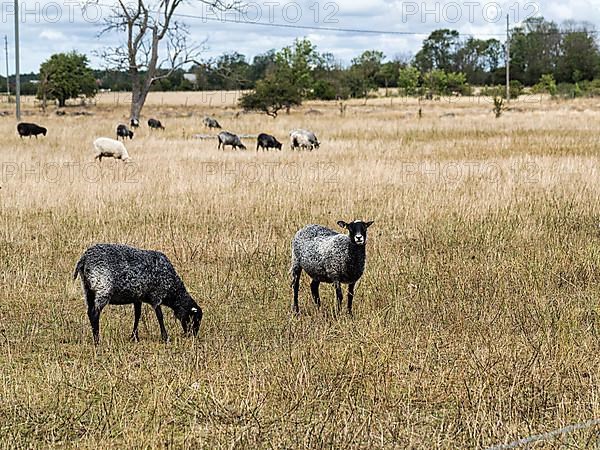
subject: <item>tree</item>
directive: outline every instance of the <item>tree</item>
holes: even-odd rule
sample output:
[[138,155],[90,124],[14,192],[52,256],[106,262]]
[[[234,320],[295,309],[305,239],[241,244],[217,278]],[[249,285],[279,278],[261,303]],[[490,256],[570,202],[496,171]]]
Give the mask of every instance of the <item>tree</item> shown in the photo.
[[81,95],[88,97],[93,97],[97,91],[97,85],[92,71],[88,65],[88,60],[86,56],[75,52],[61,53],[52,55],[48,60],[41,64],[40,69],[40,82],[38,86],[38,98],[44,99],[44,106],[46,99],[53,99],[57,100],[60,107],[64,107],[68,99],[79,97]]
[[532,91],[535,93],[547,93],[554,97],[557,92],[557,86],[554,78],[552,74],[543,74],[540,78],[539,82],[533,86]]
[[593,34],[594,30],[590,30],[585,26],[579,26],[567,23],[565,26],[571,29],[563,29],[563,34],[560,45],[560,57],[557,65],[556,78],[557,82],[576,83],[583,80],[592,80],[598,72],[600,64],[600,53]]
[[498,68],[504,52],[502,44],[498,40],[494,39],[483,40],[470,37],[465,41],[460,43],[454,57],[457,70],[465,74],[469,83],[478,85],[490,83],[492,75]]
[[560,31],[555,23],[546,21],[541,17],[536,17],[525,20],[522,27],[514,28],[510,43],[511,65],[511,78],[516,79],[529,86],[535,84],[544,73],[555,73],[560,56],[560,46],[561,38]]
[[423,43],[421,50],[415,56],[415,64],[420,70],[423,73],[436,69],[442,70],[447,72],[456,70],[455,56],[459,42],[459,33],[455,30],[441,29],[433,31]]
[[400,69],[398,77],[398,87],[403,89],[405,95],[415,95],[417,91],[419,85],[420,73],[418,69],[413,66],[407,66]]
[[[184,24],[174,19],[177,10],[185,0],[153,0],[138,0],[132,4],[118,0],[118,3],[104,20],[105,24],[100,34],[116,32],[124,33],[127,41],[119,46],[105,49],[101,55],[108,65],[127,70],[131,78],[131,88],[132,96],[130,118],[138,119],[153,82],[167,77],[176,69],[196,60],[203,48],[203,44],[193,45],[189,44],[189,32]],[[235,8],[240,4],[235,0],[231,3],[226,3],[222,0],[195,0],[195,2],[207,5],[212,8],[223,9]],[[161,60],[159,55],[162,47],[166,55]],[[165,71],[159,70],[168,66]]]
[[280,78],[275,74],[271,74],[264,79],[257,82],[254,91],[243,95],[240,99],[240,106],[245,110],[250,110],[261,111],[274,118],[277,117],[279,111],[283,109],[288,110],[293,106],[299,106],[302,102],[302,96],[299,89],[295,86],[287,79]]
[[466,77],[463,73],[455,72],[449,72],[447,73],[442,70],[433,70],[424,74],[424,85],[432,94],[443,95],[447,95],[453,92],[467,93],[468,89],[466,82]]
[[381,51],[369,50],[364,52],[358,57],[353,59],[350,70],[353,74],[352,79],[354,86],[354,96],[358,96],[358,93],[366,99],[369,91],[377,87],[376,78],[380,72],[384,55]]
[[285,47],[275,54],[274,65],[263,80],[257,81],[254,91],[243,95],[240,99],[240,105],[246,110],[254,110],[261,111],[275,118],[282,108],[289,112],[291,106],[299,106],[311,93],[314,86],[313,70],[321,64],[321,58],[313,44],[307,39],[297,39],[292,46]]

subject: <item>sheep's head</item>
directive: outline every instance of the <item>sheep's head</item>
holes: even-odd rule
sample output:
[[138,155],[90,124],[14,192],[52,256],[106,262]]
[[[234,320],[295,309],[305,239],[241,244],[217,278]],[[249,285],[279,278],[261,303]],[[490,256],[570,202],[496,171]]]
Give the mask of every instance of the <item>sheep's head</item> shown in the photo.
[[183,329],[184,333],[188,334],[192,334],[193,336],[197,336],[202,318],[202,311],[200,307],[192,300],[192,305],[184,313],[181,322]]
[[358,220],[348,223],[344,221],[338,221],[337,223],[339,226],[348,230],[351,241],[355,244],[361,246],[366,245],[367,237],[367,231],[368,227],[372,225],[374,221],[365,222]]

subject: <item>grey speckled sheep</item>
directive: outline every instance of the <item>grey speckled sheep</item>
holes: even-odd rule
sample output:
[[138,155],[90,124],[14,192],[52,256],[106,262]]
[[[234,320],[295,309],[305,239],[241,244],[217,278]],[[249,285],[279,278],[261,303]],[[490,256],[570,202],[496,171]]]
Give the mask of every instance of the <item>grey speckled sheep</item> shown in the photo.
[[149,303],[155,311],[159,324],[163,341],[167,341],[168,337],[163,320],[162,305],[172,308],[177,319],[181,322],[184,332],[197,335],[202,317],[202,310],[188,293],[183,283],[168,258],[162,253],[157,251],[143,250],[124,245],[114,244],[97,244],[87,249],[77,263],[74,274],[74,280],[80,275],[88,310],[88,315],[92,329],[95,344],[99,343],[99,320],[102,309],[109,304],[123,305],[134,304],[134,325],[131,339],[138,341],[138,325],[141,314],[142,303]]
[[366,253],[367,229],[373,222],[356,221],[349,223],[338,221],[338,226],[348,229],[348,235],[339,233],[319,225],[308,225],[297,232],[292,243],[292,261],[290,270],[294,295],[293,310],[299,313],[298,296],[300,277],[303,269],[312,279],[311,286],[311,294],[316,305],[320,307],[319,284],[322,282],[334,284],[337,300],[337,306],[339,311],[343,298],[341,284],[348,284],[348,313],[352,315],[352,305],[355,284],[363,274],[366,260]]

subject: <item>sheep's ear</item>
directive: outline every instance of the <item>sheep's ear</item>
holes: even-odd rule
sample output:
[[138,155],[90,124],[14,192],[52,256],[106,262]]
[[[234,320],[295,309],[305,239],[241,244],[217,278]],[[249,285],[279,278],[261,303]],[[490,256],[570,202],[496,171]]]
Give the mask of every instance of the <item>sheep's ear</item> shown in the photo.
[[371,226],[374,222],[375,221],[368,221],[370,222],[366,222],[365,225],[367,228]]
[[341,220],[337,222],[338,225],[343,228],[347,228],[347,223]]

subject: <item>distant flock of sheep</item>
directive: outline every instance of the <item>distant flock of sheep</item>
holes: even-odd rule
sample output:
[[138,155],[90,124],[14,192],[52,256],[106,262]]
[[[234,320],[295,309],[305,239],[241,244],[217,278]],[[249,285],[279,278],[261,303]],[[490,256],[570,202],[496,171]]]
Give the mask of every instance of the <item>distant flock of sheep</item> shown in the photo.
[[[100,137],[93,142],[95,159],[101,161],[103,157],[108,157],[128,161],[130,157],[124,144],[119,140],[132,139],[135,133],[124,124],[119,124],[116,129],[116,140],[108,137]],[[320,144],[314,132],[303,129],[295,129],[289,132],[290,142],[290,149],[295,150],[300,149],[312,151],[319,148]],[[221,131],[217,136],[219,150],[229,146],[233,149],[247,149],[238,135],[227,131]],[[46,136],[47,129],[36,124],[22,122],[17,125],[17,132],[21,138],[35,136],[37,140],[39,134]],[[283,144],[270,134],[260,133],[257,138],[256,151],[260,149],[265,150],[275,149],[282,150]],[[213,117],[204,117],[203,124],[210,129],[221,129],[221,125]],[[166,129],[159,120],[151,117],[147,122],[150,129]],[[140,125],[138,119],[130,119],[130,127],[136,129]]]
[[[76,264],[72,279],[80,278],[94,341],[98,345],[100,338],[100,314],[107,304],[119,305],[134,304],[134,321],[131,340],[138,341],[138,328],[143,303],[149,304],[154,310],[159,324],[162,341],[168,341],[168,335],[164,323],[162,306],[171,308],[186,334],[197,335],[203,315],[202,309],[190,295],[169,259],[161,252],[141,249],[119,244],[96,244],[86,250]],[[291,266],[289,271],[292,279],[294,313],[299,314],[298,294],[301,274],[304,270],[311,279],[311,297],[318,308],[321,304],[319,288],[321,283],[334,284],[337,302],[337,312],[341,309],[343,299],[342,284],[348,285],[347,300],[347,312],[351,316],[355,284],[363,275],[366,259],[367,230],[373,222],[357,220],[349,223],[342,221],[336,223],[347,231],[340,233],[319,225],[308,225],[298,231],[292,240]],[[133,138],[134,134],[126,125],[120,124],[116,128],[117,140],[106,137],[97,138],[94,142],[95,158],[101,161],[104,156],[127,161],[130,157],[123,143],[119,139]],[[307,130],[291,130],[290,135],[290,145],[292,149],[318,149],[320,144],[315,134]],[[247,149],[238,136],[222,130],[217,136],[219,149],[230,146],[234,149]],[[46,135],[48,129],[32,123],[18,123],[17,128],[20,137]],[[262,133],[257,136],[256,149],[282,149],[282,143],[269,134]],[[214,118],[206,117],[203,122],[209,128],[222,128]],[[152,129],[165,129],[160,120],[148,119],[148,126]],[[129,126],[135,129],[139,127],[139,121],[132,119]]]

